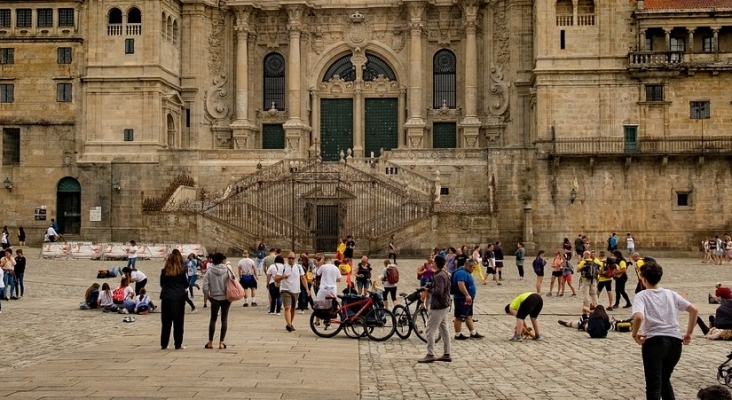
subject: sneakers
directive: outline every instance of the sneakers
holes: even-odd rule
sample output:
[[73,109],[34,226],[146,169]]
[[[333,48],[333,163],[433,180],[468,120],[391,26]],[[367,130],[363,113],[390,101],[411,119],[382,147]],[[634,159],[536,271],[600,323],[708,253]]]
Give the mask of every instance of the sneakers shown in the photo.
[[567,326],[567,322],[562,320],[558,320],[558,323],[561,325],[566,327]]
[[254,301],[251,305],[252,307],[256,307],[257,305],[256,301],[255,303]]
[[451,362],[452,360],[450,354],[443,354],[443,355],[435,360],[435,361],[444,362]]
[[521,336],[519,335],[514,335],[510,340],[510,341],[515,342],[522,342],[523,340]]
[[273,312],[268,312],[267,315],[275,315],[275,313]]
[[243,307],[249,307],[249,304],[247,303],[245,303],[244,302]]
[[553,296],[552,292],[549,292],[547,295],[547,297],[549,297]]
[[281,316],[282,315],[281,312],[277,312],[276,315]]
[[198,309],[194,308],[191,310],[191,314],[195,313],[198,311],[196,310]]
[[542,336],[538,334],[536,336],[535,334],[534,340],[542,340]]
[[297,313],[301,315],[305,313],[304,312],[303,310],[298,310],[298,312]]
[[465,334],[459,333],[461,334],[455,335],[454,339],[457,340],[465,340],[469,339],[469,337],[464,335]]
[[621,308],[629,308],[633,306],[630,304],[627,304]]
[[470,337],[472,339],[481,339],[485,337],[486,336],[482,335],[476,331],[476,333],[475,334],[471,334]]
[[606,308],[607,311],[611,311],[615,308],[612,306],[610,306]]
[[419,363],[431,363],[436,361],[438,359],[433,355],[426,355],[426,356],[422,358],[417,361]]

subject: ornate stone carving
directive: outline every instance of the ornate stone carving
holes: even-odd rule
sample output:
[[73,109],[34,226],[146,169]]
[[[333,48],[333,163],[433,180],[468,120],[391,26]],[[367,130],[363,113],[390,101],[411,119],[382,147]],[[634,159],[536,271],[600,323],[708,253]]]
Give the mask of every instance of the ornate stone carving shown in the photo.
[[213,16],[211,23],[212,25],[212,29],[208,39],[210,52],[208,62],[209,71],[214,74],[219,74],[222,70],[224,43],[225,39],[224,35],[225,21],[225,14],[220,12]]
[[346,38],[345,38],[348,45],[352,47],[363,46],[370,40],[371,32],[371,28],[365,21],[365,16],[358,11],[356,11],[350,15],[350,24],[347,29]]
[[287,119],[287,111],[280,111],[276,109],[274,103],[269,110],[257,110],[257,116],[259,120],[263,123],[284,123]]
[[227,79],[224,75],[220,75],[213,79],[213,85],[206,91],[204,100],[206,116],[207,116],[209,120],[218,120],[227,119],[230,112],[230,108],[225,100],[229,95],[227,88],[225,87],[227,83]]
[[489,110],[492,115],[497,116],[503,115],[507,112],[509,105],[509,92],[510,82],[506,81],[503,72],[502,68],[496,67],[495,65],[491,65],[490,72],[490,76],[491,82],[488,90],[494,101],[490,105]]
[[227,99],[230,94],[226,87],[228,81],[223,66],[223,55],[225,44],[225,38],[224,34],[225,26],[225,14],[220,12],[212,17],[212,29],[208,39],[210,52],[208,62],[209,71],[214,77],[212,84],[206,91],[204,96],[205,112],[207,119],[214,121],[228,119],[230,111]]
[[345,81],[337,75],[336,75],[328,81],[320,83],[320,89],[321,93],[327,93],[336,97],[345,92],[346,91],[353,89],[353,82],[349,82]]
[[392,31],[391,46],[396,53],[400,53],[403,49],[405,45],[405,39],[403,31],[399,26]]
[[252,6],[244,6],[242,7],[238,7],[235,12],[236,16],[236,22],[235,31],[238,33],[243,33],[248,34],[251,30],[250,22],[250,18],[252,11]]
[[398,95],[400,91],[399,87],[398,82],[392,81],[380,74],[372,81],[368,81],[364,83],[364,91],[366,94],[373,93],[377,95],[382,97],[387,94],[390,94],[394,96]]
[[299,32],[302,28],[302,15],[305,10],[305,5],[290,5],[285,7],[288,17],[287,30],[291,32],[295,31]]
[[427,108],[428,116],[432,121],[449,122],[458,121],[461,117],[461,108],[459,107],[454,109],[448,108],[446,100],[443,100],[441,108],[437,109]]
[[[364,69],[367,62],[367,59],[364,53],[360,47],[356,47],[353,51],[352,55],[350,60],[356,70],[356,71],[360,71]],[[356,76],[359,76],[358,72]]]
[[493,20],[494,24],[493,37],[494,41],[493,46],[493,52],[495,63],[501,70],[504,70],[510,61],[509,35],[510,35],[507,24],[506,13],[506,5],[504,1],[499,1],[495,0],[490,3],[494,13]]
[[310,38],[311,43],[311,47],[316,54],[320,55],[323,51],[325,46],[324,42],[323,33],[323,29],[321,26],[317,26],[311,33]]

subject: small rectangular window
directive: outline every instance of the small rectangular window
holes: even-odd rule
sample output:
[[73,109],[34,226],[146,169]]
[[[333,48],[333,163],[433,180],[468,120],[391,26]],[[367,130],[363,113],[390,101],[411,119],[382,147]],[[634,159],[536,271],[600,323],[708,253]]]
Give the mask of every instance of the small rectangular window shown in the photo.
[[72,83],[57,83],[57,102],[72,102]]
[[20,128],[3,128],[3,139],[2,146],[3,144],[2,165],[18,165],[20,162]]
[[646,85],[646,102],[660,102],[664,101],[663,85]]
[[74,8],[60,8],[58,11],[59,20],[58,25],[61,27],[74,27]]
[[649,36],[646,36],[645,41],[645,51],[649,51],[647,52],[653,51],[653,38]]
[[57,60],[58,64],[71,64],[72,60],[72,55],[71,48],[69,47],[59,47],[57,50]]
[[710,101],[690,101],[690,119],[710,119]]
[[560,49],[564,49],[566,48],[565,31],[566,30],[561,30],[560,33]]
[[441,187],[440,190],[440,195],[449,195],[449,193],[450,189],[447,187]]
[[12,48],[4,48],[0,49],[0,64],[14,64],[14,49]]
[[133,129],[124,129],[124,141],[133,141],[134,139],[134,133]]
[[134,39],[125,39],[125,54],[134,54],[135,48],[134,44]]
[[676,195],[676,203],[677,207],[687,207],[690,205],[690,201],[689,194],[688,192],[677,192]]
[[14,101],[14,84],[0,84],[0,103],[13,103]]
[[49,8],[37,9],[37,27],[53,27],[53,9]]
[[186,128],[190,128],[191,124],[191,112],[190,108],[186,108],[185,111],[185,126]]
[[702,51],[705,52],[714,52],[713,39],[714,38],[710,36],[706,36],[702,38]]
[[9,9],[0,9],[0,28],[10,28],[11,26],[11,10]]
[[32,9],[16,9],[16,27],[32,27]]

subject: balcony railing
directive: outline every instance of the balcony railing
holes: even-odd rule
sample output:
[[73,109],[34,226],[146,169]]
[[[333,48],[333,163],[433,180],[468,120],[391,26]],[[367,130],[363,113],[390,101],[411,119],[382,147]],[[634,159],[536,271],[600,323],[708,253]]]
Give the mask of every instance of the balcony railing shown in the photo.
[[631,52],[629,55],[629,64],[631,67],[652,66],[665,66],[682,63],[684,60],[684,52],[676,51],[671,52]]
[[595,15],[593,14],[579,14],[577,17],[577,25],[580,26],[590,26],[595,25]]
[[126,34],[129,35],[141,35],[142,33],[142,24],[140,23],[128,23],[126,26]]
[[107,34],[110,36],[121,36],[122,34],[122,24],[108,24],[107,29]]
[[572,26],[573,24],[573,15],[557,15],[556,18],[556,25],[559,26]]
[[641,138],[637,141],[626,142],[621,138],[578,138],[574,139],[566,138],[551,140],[541,140],[536,142],[540,149],[553,156],[590,156],[651,155],[732,155],[732,137],[722,136],[700,137],[678,136],[680,137],[656,138]]

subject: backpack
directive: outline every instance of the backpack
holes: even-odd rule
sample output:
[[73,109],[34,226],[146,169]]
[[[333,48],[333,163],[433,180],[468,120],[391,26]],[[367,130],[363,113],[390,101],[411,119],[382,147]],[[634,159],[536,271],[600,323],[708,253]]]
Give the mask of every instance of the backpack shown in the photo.
[[265,250],[259,250],[257,253],[257,258],[260,259],[264,259],[266,257],[266,253]]
[[610,278],[614,277],[618,267],[617,260],[615,257],[608,257],[606,260],[604,267],[603,276],[609,278]]
[[399,281],[399,272],[397,268],[397,267],[392,265],[392,266],[387,267],[385,275],[386,280],[389,284],[394,285],[398,283]]
[[564,277],[574,274],[574,270],[571,264],[568,260],[565,260],[562,265],[562,273]]
[[124,288],[120,287],[119,287],[114,290],[112,294],[113,302],[116,303],[123,303],[125,299],[125,292]]
[[600,269],[599,265],[592,260],[586,260],[584,266],[581,271],[581,277],[590,280],[596,280],[599,274],[599,269]]

